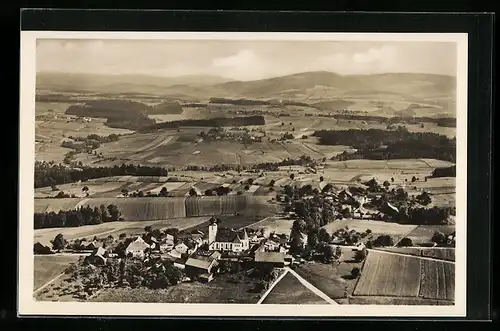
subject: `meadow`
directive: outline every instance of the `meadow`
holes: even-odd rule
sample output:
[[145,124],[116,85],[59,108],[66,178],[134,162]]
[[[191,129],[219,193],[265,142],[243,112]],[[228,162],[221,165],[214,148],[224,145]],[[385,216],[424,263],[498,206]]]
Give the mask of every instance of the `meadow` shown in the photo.
[[34,255],[34,290],[36,290],[62,273],[73,263],[77,263],[79,256],[75,256],[67,255],[63,256],[43,255]]
[[[354,296],[368,296],[405,297],[420,298],[434,300],[446,300],[453,301],[455,290],[455,264],[445,261],[429,260],[407,255],[398,255],[385,253],[372,250],[369,252],[363,267],[361,271],[361,275],[354,291]],[[394,270],[399,270],[395,275]]]
[[302,305],[321,304],[328,304],[327,302],[304,286],[295,276],[290,273],[287,273],[270,292],[262,302],[262,304],[298,304]]

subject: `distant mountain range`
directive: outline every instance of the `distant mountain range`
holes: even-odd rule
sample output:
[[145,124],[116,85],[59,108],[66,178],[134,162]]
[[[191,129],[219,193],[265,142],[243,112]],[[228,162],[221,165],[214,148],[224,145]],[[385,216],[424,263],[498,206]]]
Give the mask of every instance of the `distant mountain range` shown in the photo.
[[140,75],[102,75],[51,73],[37,73],[37,89],[65,92],[125,93],[152,94],[173,97],[192,97],[198,99],[217,97],[259,98],[310,98],[317,99],[343,97],[366,97],[383,95],[411,100],[420,99],[424,100],[437,98],[454,99],[456,91],[456,78],[451,76],[430,74],[400,73],[375,74],[371,75],[353,75],[345,76],[325,71],[315,71],[253,81],[233,81],[218,76],[198,75],[175,77],[163,77]]

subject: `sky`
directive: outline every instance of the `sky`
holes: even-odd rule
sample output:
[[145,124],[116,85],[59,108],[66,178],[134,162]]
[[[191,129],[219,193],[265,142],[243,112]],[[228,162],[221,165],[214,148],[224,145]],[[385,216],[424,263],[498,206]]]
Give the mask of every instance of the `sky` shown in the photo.
[[254,80],[310,71],[331,71],[342,75],[388,73],[423,73],[456,75],[456,44],[441,42],[387,42],[321,41],[228,41],[206,40],[144,40],[52,39],[37,40],[37,72],[95,73],[100,74],[140,74],[161,76],[214,75],[237,80]]

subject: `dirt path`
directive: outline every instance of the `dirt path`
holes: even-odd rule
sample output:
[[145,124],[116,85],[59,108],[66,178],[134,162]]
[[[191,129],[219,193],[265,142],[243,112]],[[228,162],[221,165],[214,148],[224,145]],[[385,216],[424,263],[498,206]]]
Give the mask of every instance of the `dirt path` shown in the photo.
[[65,273],[63,271],[62,273],[58,275],[46,283],[41,286],[37,289],[34,290],[33,294],[35,295],[39,293],[42,290],[62,277]]
[[388,254],[401,256],[408,257],[412,257],[424,260],[436,261],[440,261],[446,263],[455,264],[455,262],[453,261],[429,257],[419,256],[407,254],[393,252],[380,250],[374,249],[366,249],[369,251],[375,251],[375,252]]
[[290,270],[285,269],[285,270],[275,281],[261,297],[257,303],[258,304],[262,304],[262,303],[273,289],[281,280],[289,271]]
[[293,270],[288,267],[285,267],[286,271],[287,270],[293,275],[306,287],[311,291],[317,295],[330,304],[335,305],[339,305],[336,301],[332,299],[324,293],[322,292],[314,286],[299,275]]

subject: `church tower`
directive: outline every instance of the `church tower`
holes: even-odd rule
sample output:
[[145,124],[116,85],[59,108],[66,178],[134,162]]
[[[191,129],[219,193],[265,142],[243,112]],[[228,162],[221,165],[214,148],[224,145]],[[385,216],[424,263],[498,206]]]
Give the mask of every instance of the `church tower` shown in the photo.
[[216,240],[217,228],[217,221],[213,216],[210,220],[208,235],[208,244],[211,245]]

